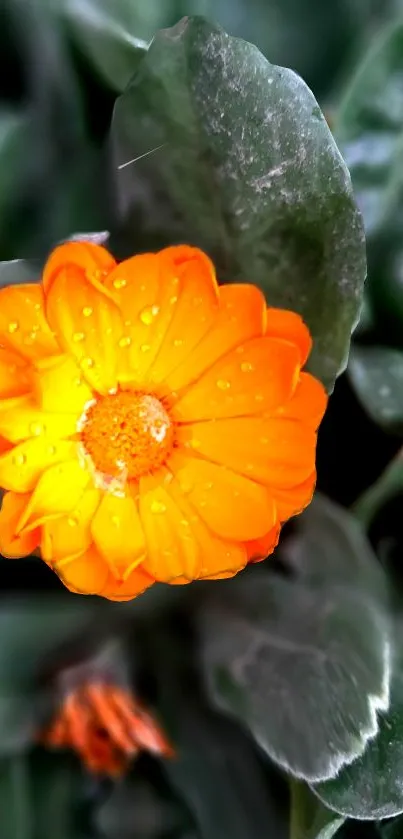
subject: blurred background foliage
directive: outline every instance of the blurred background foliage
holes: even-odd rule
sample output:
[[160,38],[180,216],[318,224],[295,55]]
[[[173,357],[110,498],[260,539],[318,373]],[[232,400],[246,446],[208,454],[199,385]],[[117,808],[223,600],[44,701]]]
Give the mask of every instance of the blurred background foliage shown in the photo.
[[[37,278],[41,262],[54,243],[79,232],[108,230],[117,255],[185,238],[209,248],[224,280],[246,275],[261,284],[271,302],[300,309],[316,336],[315,370],[330,386],[345,359],[349,330],[356,317],[363,264],[361,229],[320,112],[301,85],[294,96],[290,79],[264,69],[277,91],[247,89],[258,114],[269,104],[277,118],[284,101],[284,140],[274,149],[270,125],[246,137],[264,172],[285,162],[287,141],[302,133],[294,155],[304,149],[308,159],[302,173],[295,167],[270,186],[269,196],[248,192],[252,176],[238,164],[238,178],[221,179],[222,215],[230,233],[224,246],[210,220],[212,190],[204,189],[204,173],[216,176],[230,159],[229,137],[244,113],[216,68],[215,87],[209,89],[199,61],[210,27],[199,22],[186,37],[190,71],[185,79],[162,35],[147,49],[157,30],[174,25],[185,15],[202,15],[232,35],[254,42],[271,63],[294,69],[314,92],[349,168],[367,239],[368,275],[362,312],[346,373],[337,382],[319,438],[317,496],[310,509],[286,529],[275,561],[250,570],[233,582],[153,590],[134,602],[121,606],[66,595],[56,577],[36,558],[0,563],[0,839],[261,839],[264,835],[280,839],[400,839],[403,835],[402,753],[403,745],[402,586],[403,420],[403,0],[204,0],[1,0],[0,17],[0,284]],[[73,754],[48,752],[38,744],[38,730],[60,700],[54,677],[72,663],[91,661],[113,638],[121,651],[114,678],[125,681],[152,709],[178,751],[172,762],[142,755],[119,782],[90,777]],[[173,140],[174,151],[145,159],[119,172],[118,165]],[[198,124],[181,107],[189,91],[203,103]],[[219,127],[211,133],[214,93],[218,93]],[[253,67],[254,53],[242,46],[242,62]],[[318,285],[300,294],[312,272]],[[235,226],[233,205],[247,224]],[[301,202],[290,209],[297,182]],[[228,60],[235,63],[235,43],[230,42]]]

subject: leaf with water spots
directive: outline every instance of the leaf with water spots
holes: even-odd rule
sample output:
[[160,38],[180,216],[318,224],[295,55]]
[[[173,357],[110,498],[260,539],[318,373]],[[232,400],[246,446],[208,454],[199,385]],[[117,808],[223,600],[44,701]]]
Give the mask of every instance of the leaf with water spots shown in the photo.
[[[264,289],[269,304],[300,311],[313,333],[314,345],[309,367],[331,388],[338,373],[345,366],[351,331],[357,321],[365,272],[365,252],[361,220],[354,203],[349,176],[318,105],[308,87],[291,71],[270,64],[255,46],[231,36],[201,18],[184,18],[176,27],[158,32],[130,85],[116,103],[111,131],[120,217],[111,239],[127,233],[131,249],[152,250],[171,242],[186,241],[200,246],[213,256],[221,282],[252,282]],[[154,149],[153,153],[120,170],[122,164]]]

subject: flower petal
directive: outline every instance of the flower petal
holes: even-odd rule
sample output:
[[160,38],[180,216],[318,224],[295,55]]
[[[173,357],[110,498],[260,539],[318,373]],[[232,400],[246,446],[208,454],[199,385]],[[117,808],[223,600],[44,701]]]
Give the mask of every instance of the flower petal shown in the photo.
[[326,410],[328,398],[325,390],[321,382],[308,373],[302,372],[297,386],[289,402],[280,409],[278,413],[285,417],[300,420],[308,424],[316,430],[320,423]]
[[270,492],[264,487],[222,466],[211,463],[198,458],[190,457],[178,451],[172,455],[168,463],[168,467],[176,477],[182,490],[209,528],[215,533],[223,538],[235,541],[240,540],[245,541],[263,536],[276,523],[276,509]]
[[20,493],[32,492],[41,474],[52,465],[72,459],[76,451],[76,443],[62,440],[52,440],[43,435],[26,440],[0,456],[0,487]]
[[50,438],[63,438],[75,434],[77,430],[77,416],[73,413],[54,413],[44,411],[38,408],[31,396],[18,397],[14,402],[10,399],[10,406],[5,403],[0,408],[0,435],[13,442],[17,442],[28,439],[33,436],[44,434]]
[[277,545],[279,540],[281,526],[280,523],[276,523],[276,525],[264,536],[260,539],[252,540],[246,543],[246,548],[249,562],[257,562],[262,560],[269,556],[273,552]]
[[17,531],[29,530],[42,524],[49,519],[68,514],[77,507],[90,480],[90,474],[79,464],[78,460],[72,460],[51,467],[42,474],[32,495],[18,523]]
[[44,560],[50,563],[56,562],[68,556],[80,555],[91,547],[93,540],[91,530],[91,523],[101,500],[101,492],[96,489],[90,488],[85,490],[77,505],[70,511],[69,515],[45,521],[42,527],[41,553]]
[[250,285],[234,285],[219,287],[219,309],[214,327],[210,330],[193,350],[172,373],[167,376],[166,383],[173,391],[177,391],[195,380],[221,357],[237,346],[252,338],[263,335],[265,326],[266,312],[266,304],[263,294],[257,287]]
[[4,399],[19,396],[30,391],[30,371],[26,360],[16,353],[11,350],[0,347],[0,399]]
[[312,347],[312,339],[308,328],[300,315],[293,311],[274,308],[267,308],[266,333],[268,336],[280,338],[284,340],[289,341],[297,346],[300,352],[300,363],[301,367],[305,364]]
[[141,594],[155,582],[153,578],[143,570],[141,565],[131,572],[126,580],[117,580],[111,572],[104,587],[100,593],[104,597],[110,600],[122,602],[131,600]]
[[276,486],[292,486],[301,482],[307,478],[315,467],[316,434],[314,429],[298,421],[282,417],[245,417],[187,424],[178,429],[177,441],[215,463],[220,464],[269,487]]
[[105,395],[117,385],[117,366],[118,344],[122,334],[122,321],[118,306],[108,297],[85,278],[78,268],[69,265],[58,272],[50,287],[46,302],[46,310],[49,323],[56,332],[62,349],[74,357],[90,387]]
[[192,351],[210,331],[217,317],[219,308],[219,299],[214,267],[208,257],[201,251],[195,248],[179,247],[165,249],[163,259],[173,259],[179,281],[176,293],[169,299],[169,304],[172,308],[172,316],[168,327],[149,372],[150,378],[153,382],[160,383],[187,358]]
[[92,523],[92,533],[95,544],[98,550],[108,564],[117,579],[125,579],[130,569],[140,562],[145,553],[146,547],[144,535],[136,503],[130,493],[121,498],[111,493],[105,493]]
[[316,477],[316,471],[315,468],[305,481],[297,485],[286,488],[279,487],[273,488],[273,496],[275,499],[279,519],[282,523],[287,520],[292,516],[299,514],[310,503],[315,489]]
[[174,408],[175,418],[181,422],[251,415],[275,409],[289,400],[297,383],[299,374],[299,351],[293,344],[274,338],[263,337],[254,339],[238,347],[219,360],[201,376],[197,382],[189,387],[179,399]]
[[209,531],[195,509],[182,492],[178,483],[166,470],[161,470],[160,474],[143,477],[140,482],[140,514],[147,540],[147,554],[142,567],[158,581],[169,583],[181,584],[230,569],[235,573],[246,564],[246,552],[243,545],[220,539]]
[[17,535],[16,531],[18,522],[26,508],[30,498],[30,494],[17,494],[13,492],[8,492],[3,496],[0,514],[0,553],[4,556],[11,558],[16,558],[26,556],[32,553],[40,543],[40,532],[38,528],[27,533]]
[[63,354],[45,360],[38,363],[32,377],[33,393],[40,407],[45,411],[73,413],[79,418],[83,411],[85,406],[93,397],[93,393],[84,380],[80,370],[74,359],[67,354]]
[[0,290],[0,343],[6,347],[17,352],[23,357],[32,361],[54,354],[60,353],[60,348],[50,328],[45,316],[43,291],[40,284],[25,284],[23,285],[10,286]]
[[100,594],[105,587],[107,583],[109,575],[109,570],[105,561],[100,555],[94,546],[93,546],[78,556],[65,557],[54,564],[53,569],[67,588],[74,593],[87,594]]
[[45,292],[48,292],[53,281],[61,270],[65,269],[67,265],[71,265],[81,270],[92,283],[99,287],[103,282],[105,276],[115,268],[116,262],[110,253],[103,247],[88,241],[70,241],[60,245],[52,251],[47,261],[43,272],[42,281]]

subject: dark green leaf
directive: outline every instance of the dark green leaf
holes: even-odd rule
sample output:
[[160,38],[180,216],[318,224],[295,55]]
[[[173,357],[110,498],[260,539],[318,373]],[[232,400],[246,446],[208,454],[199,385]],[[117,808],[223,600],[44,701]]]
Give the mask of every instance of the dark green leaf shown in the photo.
[[89,839],[81,828],[77,814],[82,778],[78,762],[71,756],[46,754],[39,749],[28,755],[19,755],[0,760],[0,830],[2,839],[70,839]]
[[[365,271],[365,255],[361,220],[354,205],[349,177],[319,107],[303,81],[288,70],[271,65],[254,46],[234,38],[200,18],[183,19],[175,28],[158,33],[139,67],[138,73],[117,102],[111,130],[117,170],[117,188],[122,217],[118,238],[125,231],[141,250],[185,240],[205,248],[214,258],[221,281],[251,281],[263,287],[271,305],[299,310],[309,325],[315,341],[310,367],[330,388],[346,361],[351,331],[357,320]],[[154,149],[154,153],[130,165],[124,164]]]
[[291,779],[291,820],[290,839],[332,839],[345,821],[344,817],[337,816],[334,812],[325,807],[311,791],[308,785],[295,779]]
[[403,453],[399,452],[395,459],[391,462],[375,483],[364,492],[355,503],[353,509],[354,514],[359,520],[363,527],[368,530],[375,517],[383,506],[395,496],[403,493]]
[[166,836],[181,837],[181,829],[186,825],[186,819],[177,804],[172,800],[164,799],[159,790],[146,778],[142,777],[135,770],[114,788],[110,796],[102,803],[97,812],[96,819],[96,825],[102,838],[109,839],[159,839]]
[[346,514],[329,515],[330,502],[302,519],[302,531],[293,538],[288,551],[290,563],[300,573],[292,579],[283,579],[258,569],[215,589],[200,608],[199,619],[206,677],[212,699],[248,726],[259,743],[276,762],[294,775],[311,781],[334,777],[341,767],[362,753],[368,740],[377,731],[376,711],[387,707],[389,682],[389,630],[385,615],[385,587],[369,545],[358,533],[356,523]]
[[8,261],[0,262],[0,287],[18,284],[31,283],[37,281],[40,276],[39,266],[27,260],[19,259]]
[[[344,815],[360,819],[383,819],[403,812],[402,768],[403,764],[403,661],[400,654],[398,659],[393,661],[393,668],[389,711],[381,715],[379,721],[379,730],[375,738],[368,742],[365,752],[351,765],[343,768],[337,778],[315,787],[314,791],[327,806]],[[401,649],[401,636],[395,646]]]
[[386,347],[376,346],[362,346],[355,344],[351,349],[349,365],[349,374],[357,394],[365,409],[373,421],[384,427],[388,431],[403,432],[403,351]]
[[403,835],[403,817],[399,817],[383,825],[382,823],[379,827],[379,836],[383,839],[400,839]]
[[[99,74],[114,90],[122,91],[136,71],[138,64],[147,49],[146,43],[137,37],[142,20],[141,4],[135,4],[129,0],[114,0],[113,5],[107,0],[59,0],[59,9],[77,43],[92,63]],[[154,2],[157,20],[154,22],[157,28],[161,22],[158,5]],[[147,5],[149,15],[154,3],[148,0]]]

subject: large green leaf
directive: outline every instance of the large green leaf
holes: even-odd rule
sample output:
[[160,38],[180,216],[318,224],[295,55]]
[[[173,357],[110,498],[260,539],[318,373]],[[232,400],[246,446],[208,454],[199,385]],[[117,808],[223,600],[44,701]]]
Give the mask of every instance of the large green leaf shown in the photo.
[[[271,65],[255,47],[198,18],[183,19],[176,27],[158,33],[139,67],[136,77],[116,103],[111,132],[116,168],[116,187],[122,219],[115,233],[119,244],[125,232],[133,248],[144,250],[184,240],[205,248],[214,258],[221,281],[252,281],[263,288],[271,305],[299,310],[309,324],[315,341],[310,367],[330,388],[346,361],[351,331],[357,320],[365,271],[365,257],[362,224],[353,200],[349,176],[317,103],[303,81],[289,70]],[[129,165],[124,164],[154,149],[152,154]]]
[[[343,768],[337,778],[314,787],[314,791],[326,805],[342,815],[360,819],[382,819],[403,813],[403,661],[401,655],[393,663],[393,674],[391,686],[390,707],[388,711],[380,716],[378,734],[367,745],[365,752],[351,765]],[[395,645],[401,648],[401,633]]]
[[330,810],[315,797],[306,783],[291,778],[291,818],[290,839],[332,839],[346,820]]
[[222,586],[217,584],[200,608],[198,616],[207,684],[213,700],[244,723],[272,759],[294,775],[311,781],[334,777],[341,768],[363,752],[367,741],[378,731],[377,710],[388,708],[390,666],[389,629],[385,614],[385,589],[369,544],[357,534],[357,525],[347,514],[331,517],[324,506],[320,527],[320,509],[306,519],[301,531],[290,544],[290,565],[295,571],[291,579],[280,578],[260,568]]

